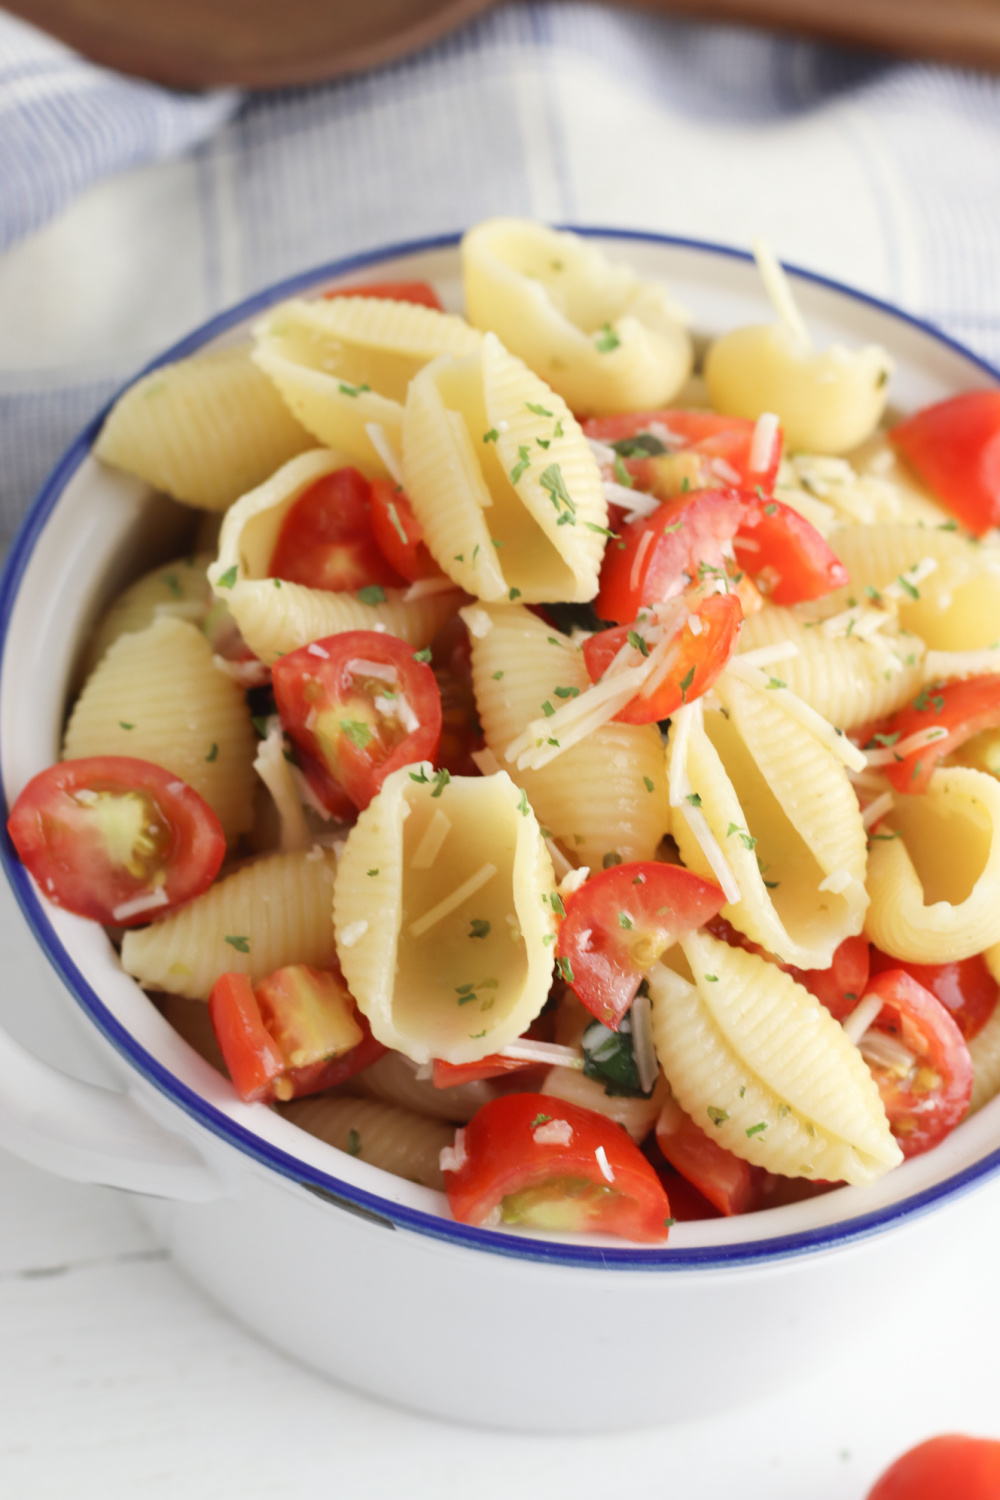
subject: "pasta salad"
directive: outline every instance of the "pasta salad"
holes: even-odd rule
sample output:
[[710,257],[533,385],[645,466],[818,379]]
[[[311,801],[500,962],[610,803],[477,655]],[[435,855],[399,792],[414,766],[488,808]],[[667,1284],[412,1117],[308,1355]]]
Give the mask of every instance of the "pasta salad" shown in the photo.
[[240,1094],[354,1156],[446,1193],[450,1213],[467,1223],[602,1232],[658,1244],[677,1219],[739,1214],[876,1178],[938,1142],[1000,1087],[1000,391],[972,391],[898,420],[887,416],[892,364],[882,348],[815,350],[779,264],[761,247],[757,259],[777,320],[722,333],[701,354],[670,294],[577,236],[519,220],[489,220],[462,240],[465,316],[446,311],[428,283],[372,283],[278,304],[256,325],[251,343],[163,366],[134,384],[110,412],[94,452],[191,509],[192,551],[132,583],[96,628],[58,762],[24,788],[8,823],[18,851],[48,900],[107,925],[127,971]]

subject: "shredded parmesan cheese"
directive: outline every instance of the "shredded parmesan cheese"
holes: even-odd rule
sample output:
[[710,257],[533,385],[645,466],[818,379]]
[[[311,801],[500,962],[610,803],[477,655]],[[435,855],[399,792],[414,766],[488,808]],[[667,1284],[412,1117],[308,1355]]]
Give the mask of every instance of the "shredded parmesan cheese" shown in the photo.
[[647,995],[637,995],[631,1007],[631,1020],[634,1052],[640,1087],[645,1092],[651,1091],[655,1084],[658,1072],[658,1065],[652,1031],[651,1002]]
[[340,945],[345,948],[353,948],[365,936],[369,929],[369,922],[365,919],[359,919],[347,925],[340,933]]
[[569,1121],[562,1119],[553,1119],[540,1125],[532,1132],[534,1142],[540,1145],[556,1145],[564,1147],[571,1145],[573,1137],[573,1129]]
[[854,878],[847,869],[841,868],[831,872],[818,886],[819,892],[827,892],[838,895],[850,886]]
[[743,897],[737,880],[702,811],[688,800],[692,791],[686,768],[687,749],[692,723],[702,723],[702,703],[700,699],[679,709],[672,718],[671,734],[675,737],[671,755],[668,794],[670,805],[679,808],[692,834],[699,844],[730,905],[738,903]]
[[765,473],[770,466],[779,429],[779,419],[775,413],[765,412],[758,417],[754,427],[748,461],[748,470],[752,473]]
[[907,758],[910,754],[923,749],[940,740],[948,737],[948,730],[943,726],[932,726],[926,729],[917,731],[895,745],[865,751],[868,767],[875,767],[900,761]]
[[582,866],[578,868],[569,870],[562,878],[557,888],[560,896],[564,899],[573,894],[584,885],[590,874],[590,867]]
[[457,585],[448,577],[418,579],[410,585],[403,595],[403,602],[407,603],[426,597],[457,590]]
[[579,1071],[583,1069],[584,1060],[580,1052],[572,1048],[552,1043],[521,1039],[500,1049],[499,1056],[518,1061],[565,1067]]
[[615,1178],[603,1146],[598,1146],[595,1151],[595,1157],[602,1174],[609,1183],[614,1182]]
[[890,791],[885,791],[866,806],[862,812],[862,819],[863,825],[867,831],[875,826],[894,806],[894,794]]
[[468,606],[459,611],[460,616],[464,622],[470,634],[477,639],[483,639],[489,634],[493,627],[493,621],[486,610],[473,606]]
[[813,736],[850,769],[861,770],[867,767],[866,757],[850,740],[787,687],[770,687],[768,678],[761,670],[747,664],[743,657],[731,658],[725,670],[749,685],[764,691],[781,703]]
[[465,1144],[466,1132],[463,1127],[456,1130],[453,1145],[444,1147],[440,1152],[439,1159],[440,1171],[445,1172],[457,1172],[464,1166],[468,1158]]
[[161,886],[148,895],[138,896],[117,906],[112,909],[112,916],[115,922],[123,922],[136,915],[161,908],[169,904],[169,899],[165,887]]
[[882,998],[874,993],[865,996],[849,1015],[842,1021],[842,1028],[851,1041],[857,1046],[881,1011],[883,1003]]
[[497,872],[497,868],[494,864],[486,862],[472,875],[421,917],[410,924],[409,933],[414,937],[421,937],[482,888]]
[[811,352],[812,344],[807,328],[794,298],[785,271],[766,242],[758,238],[751,244],[757,267],[767,293],[781,321],[803,352]]
[[740,653],[740,661],[755,667],[762,667],[793,658],[799,654],[799,647],[794,641],[784,641]]
[[1000,670],[1000,643],[993,646],[976,650],[950,652],[944,651],[929,651],[923,661],[925,681],[931,683],[949,680],[962,680],[976,676],[993,674]]
[[411,868],[416,870],[432,868],[452,827],[451,822],[440,808],[436,810],[417,847],[410,862]]

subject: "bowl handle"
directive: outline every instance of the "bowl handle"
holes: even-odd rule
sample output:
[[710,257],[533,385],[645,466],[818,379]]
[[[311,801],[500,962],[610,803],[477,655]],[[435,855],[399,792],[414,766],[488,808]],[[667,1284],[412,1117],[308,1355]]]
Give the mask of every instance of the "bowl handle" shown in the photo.
[[190,1202],[205,1202],[220,1197],[226,1190],[192,1146],[157,1122],[134,1097],[75,1079],[40,1061],[0,1028],[0,1147],[37,1166],[71,1180],[102,1184],[147,1195]]

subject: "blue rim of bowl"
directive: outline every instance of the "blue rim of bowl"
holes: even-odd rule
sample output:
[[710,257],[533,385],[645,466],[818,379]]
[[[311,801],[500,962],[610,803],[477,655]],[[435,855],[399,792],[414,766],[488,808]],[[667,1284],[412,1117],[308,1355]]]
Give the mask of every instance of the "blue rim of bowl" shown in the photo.
[[[216,1137],[319,1198],[391,1228],[402,1228],[455,1245],[505,1256],[570,1267],[652,1271],[729,1268],[776,1262],[849,1245],[912,1219],[976,1187],[1000,1169],[1000,1148],[947,1179],[892,1205],[828,1225],[757,1241],[675,1249],[579,1245],[475,1228],[387,1200],[323,1172],[272,1145],[227,1117],[177,1078],[140,1045],[109,1010],[76,967],[51,927],[44,904],[15,852],[5,826],[0,841],[0,858],[20,909],[50,964],[96,1028],[142,1077]],[[373,249],[300,273],[250,297],[200,326],[149,363],[140,375],[192,353],[238,324],[285,298],[376,265],[405,256],[455,248],[462,236],[450,234]],[[0,682],[4,665],[9,625],[21,581],[37,541],[68,482],[86,457],[119,391],[82,431],[47,478],[23,521],[0,576]],[[936,327],[882,300],[814,272],[787,265],[791,275],[889,315],[960,355],[1000,386],[1000,371]],[[634,230],[563,225],[588,237],[657,244],[745,262],[754,259],[749,252],[716,243]]]

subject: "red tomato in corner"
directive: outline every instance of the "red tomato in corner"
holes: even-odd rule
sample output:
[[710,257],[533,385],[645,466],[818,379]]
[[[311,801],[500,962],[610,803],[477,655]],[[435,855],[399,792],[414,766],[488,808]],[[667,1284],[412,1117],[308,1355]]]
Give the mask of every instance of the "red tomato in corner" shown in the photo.
[[443,573],[432,557],[423,539],[423,532],[405,492],[390,479],[375,478],[371,484],[371,520],[374,537],[384,556],[400,576],[411,583],[425,578],[444,577]]
[[[614,716],[616,722],[636,724],[653,723],[667,717],[683,704],[693,701],[707,691],[724,667],[735,650],[743,620],[743,611],[739,598],[734,594],[705,596],[696,604],[678,632],[664,671],[655,671],[638,694]],[[591,635],[583,644],[584,661],[592,681],[597,683],[631,634],[644,640],[644,627],[637,622],[633,627],[623,625]],[[693,615],[702,628],[696,635],[691,624]]]
[[894,1462],[869,1492],[867,1500],[960,1500],[1000,1500],[1000,1440],[949,1434],[935,1437],[911,1449]]
[[8,830],[19,856],[52,904],[102,923],[130,927],[147,922],[204,891],[212,882],[225,855],[226,841],[216,814],[198,793],[172,773],[146,760],[108,755],[63,761],[34,776],[18,797],[8,820]]
[[444,311],[443,305],[434,289],[429,283],[421,281],[399,281],[367,284],[346,288],[331,289],[322,294],[324,300],[346,297],[364,297],[406,302],[427,306],[437,311]]
[[385,557],[376,540],[371,515],[371,485],[355,468],[346,467],[321,477],[300,494],[284,517],[268,569],[271,576],[312,588],[352,593],[367,586],[401,587],[406,581]]
[[440,693],[431,667],[415,660],[412,646],[386,633],[349,630],[297,649],[273,663],[272,682],[277,708],[283,724],[299,750],[304,771],[319,796],[329,803],[331,783],[346,792],[358,808],[367,807],[389,773],[405,765],[435,759],[441,734],[442,716]]
[[994,1013],[1000,993],[1000,986],[993,977],[982,954],[938,965],[921,965],[893,958],[872,946],[871,951],[871,971],[873,975],[892,969],[902,969],[935,997],[950,1014],[967,1042],[979,1032]]
[[866,1060],[878,1086],[893,1135],[907,1158],[924,1153],[946,1136],[963,1119],[967,1111],[973,1083],[973,1070],[968,1047],[955,1021],[939,1001],[903,969],[897,968],[876,974],[868,983],[865,995],[880,995],[884,1006],[870,1029],[895,1038],[914,1055],[910,1066],[876,1062],[870,1055]]
[[637,993],[643,974],[676,940],[704,924],[719,912],[726,899],[719,887],[681,867],[653,861],[622,864],[597,873],[566,901],[566,912],[558,932],[556,950],[562,972],[587,1010],[614,1031]]
[[526,1093],[503,1096],[485,1104],[456,1136],[454,1167],[443,1169],[449,1205],[456,1220],[475,1225],[495,1223],[518,1224],[544,1230],[607,1233],[642,1243],[666,1242],[671,1221],[669,1201],[656,1172],[624,1130],[604,1116],[547,1095]]
[[942,503],[977,537],[1000,522],[1000,390],[972,391],[926,407],[890,430],[890,441]]

